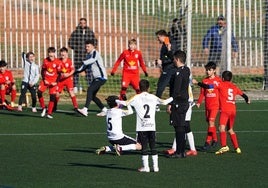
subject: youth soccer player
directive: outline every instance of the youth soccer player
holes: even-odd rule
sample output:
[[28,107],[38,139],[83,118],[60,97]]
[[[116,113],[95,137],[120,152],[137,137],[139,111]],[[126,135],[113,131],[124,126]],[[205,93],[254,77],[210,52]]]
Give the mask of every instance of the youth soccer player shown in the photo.
[[[46,113],[47,110],[47,118],[51,119],[53,118],[52,114],[54,105],[56,98],[57,88],[57,84],[59,73],[60,64],[61,64],[60,60],[56,58],[56,49],[53,47],[49,47],[47,50],[48,55],[49,56],[44,59],[41,71],[42,80],[40,82],[37,93],[40,105],[42,109],[41,117],[45,117]],[[46,108],[44,100],[43,95],[46,89],[49,89],[49,101],[47,109]]]
[[137,50],[137,43],[136,39],[131,39],[128,44],[129,48],[123,51],[115,63],[111,73],[112,77],[114,75],[117,69],[121,62],[122,61],[124,60],[123,66],[122,77],[122,82],[120,94],[120,99],[122,100],[126,100],[126,92],[129,85],[132,85],[133,89],[138,93],[140,92],[139,86],[140,76],[139,71],[139,67],[141,67],[144,72],[146,77],[148,76],[146,69],[146,66],[143,59],[141,51]]
[[113,96],[109,96],[106,100],[108,105],[110,109],[109,108],[106,112],[107,135],[109,142],[113,145],[109,146],[104,146],[96,150],[96,154],[100,155],[106,152],[116,151],[116,154],[120,156],[122,151],[135,150],[141,150],[141,145],[134,139],[124,134],[122,128],[122,117],[132,114],[133,114],[133,111],[130,105],[127,106],[128,110],[124,110],[120,108],[116,101],[116,100],[120,99],[116,96],[111,95]]
[[32,52],[28,52],[26,55],[23,51],[22,56],[23,61],[24,65],[24,74],[23,79],[21,85],[21,93],[19,98],[18,107],[17,111],[22,111],[22,107],[23,99],[25,99],[25,97],[27,90],[29,90],[31,94],[32,104],[32,112],[37,112],[36,105],[37,100],[36,95],[36,85],[39,80],[40,75],[39,70],[39,68],[37,64],[35,64],[35,54]]
[[71,98],[74,109],[77,110],[78,106],[77,100],[74,92],[73,75],[73,74],[75,71],[75,69],[71,59],[69,58],[68,57],[68,50],[66,47],[62,47],[60,50],[60,58],[59,60],[61,61],[59,70],[60,72],[60,74],[58,82],[58,91],[56,97],[56,101],[54,105],[55,106],[54,109],[56,107],[60,97],[60,95],[64,88],[66,87],[67,90]]
[[[159,172],[158,160],[158,156],[157,151],[155,147],[156,137],[156,124],[155,120],[156,106],[160,104],[164,104],[165,105],[171,102],[174,99],[171,97],[165,100],[163,100],[152,94],[148,93],[149,87],[149,80],[142,79],[139,83],[139,87],[142,93],[136,95],[127,101],[122,101],[122,105],[130,105],[134,107],[136,112],[136,129],[138,136],[138,142],[140,142],[142,146],[142,152],[141,150],[143,167],[137,170],[140,172],[150,172],[149,161],[149,154],[151,154],[153,163],[153,172]],[[150,151],[147,148],[149,143]]]
[[[239,146],[236,134],[233,129],[236,116],[236,106],[235,102],[236,98],[236,94],[242,96],[245,100],[248,105],[250,102],[250,100],[246,94],[241,91],[241,89],[231,82],[232,78],[232,72],[228,71],[224,71],[222,74],[222,81],[217,87],[219,91],[220,105],[220,126],[219,126],[221,145],[221,149],[215,152],[216,155],[224,153],[229,151],[229,147],[227,145],[226,136],[227,138],[226,130],[226,128],[228,132],[232,143],[236,153],[240,154],[241,150]],[[195,83],[202,87],[207,88],[210,86],[208,85],[194,81],[194,83]]]
[[[16,89],[15,80],[13,79],[13,75],[11,71],[9,70],[7,70],[7,64],[5,60],[0,60],[0,90],[1,104],[3,107],[9,109],[7,110],[12,110],[12,107],[14,107],[14,105],[16,97]],[[6,99],[6,95],[11,95],[11,105],[7,104]]]
[[220,77],[216,76],[216,64],[213,62],[208,62],[205,66],[207,77],[202,80],[202,83],[209,85],[209,88],[201,88],[200,93],[196,106],[199,108],[204,98],[205,98],[205,110],[206,120],[208,124],[207,134],[205,143],[202,149],[206,151],[206,150],[210,149],[211,146],[214,147],[216,146],[218,141],[215,123],[219,108],[219,96],[218,89],[214,88],[217,87],[221,81]]

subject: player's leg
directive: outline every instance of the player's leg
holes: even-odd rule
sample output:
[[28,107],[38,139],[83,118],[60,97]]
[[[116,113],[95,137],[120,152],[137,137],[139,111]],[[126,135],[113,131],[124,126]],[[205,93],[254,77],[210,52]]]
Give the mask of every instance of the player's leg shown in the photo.
[[242,153],[240,148],[239,147],[237,136],[234,130],[233,130],[236,114],[236,113],[234,112],[230,114],[229,119],[228,130],[229,128],[228,132],[230,136],[231,141],[236,152],[237,153],[239,154]]
[[68,79],[68,81],[67,79],[65,85],[71,98],[72,103],[75,110],[77,110],[78,106],[77,99],[74,92],[72,79]]
[[10,84],[11,90],[11,107],[14,107],[15,102],[16,98],[16,95],[17,91],[16,90],[16,86],[14,82],[11,86]]
[[142,146],[141,155],[142,153],[142,162],[143,166],[142,167],[138,169],[138,171],[143,172],[150,172],[149,163],[149,153],[147,149],[148,141],[147,132],[143,132],[139,131],[138,134],[138,142],[140,142]]
[[151,152],[153,164],[153,168],[154,172],[158,172],[159,171],[158,160],[158,156],[157,151],[155,145],[156,145],[155,140],[156,142],[156,136],[155,131],[149,131],[148,134],[149,145]]
[[1,84],[0,87],[1,90],[0,91],[1,98],[3,106],[4,105],[6,105],[5,102],[6,88],[4,84]]
[[21,111],[22,111],[22,104],[25,99],[26,95],[26,94],[28,87],[29,84],[25,82],[22,82],[21,85],[21,90],[18,103],[18,109],[16,110]]
[[133,138],[130,137],[126,135],[121,139],[119,140],[118,144],[120,148],[120,151],[138,150],[141,150],[142,147],[141,144],[137,143],[137,141]]
[[126,93],[128,86],[129,88],[130,81],[131,79],[129,74],[125,73],[124,73],[122,77],[121,86],[120,95],[119,99],[122,100],[127,100]]
[[130,83],[135,91],[137,95],[138,94],[140,93],[140,91],[139,85],[140,79],[139,75],[133,75],[132,79],[131,79]]
[[31,86],[33,87],[28,87],[29,91],[31,95],[32,105],[32,112],[37,112],[36,107],[37,100],[36,95],[36,85]]
[[220,134],[221,148],[217,151],[215,153],[216,155],[224,153],[229,151],[229,147],[227,145],[227,141],[226,126],[229,122],[227,121],[229,121],[229,117],[228,113],[222,112],[220,114],[220,123],[219,130]]

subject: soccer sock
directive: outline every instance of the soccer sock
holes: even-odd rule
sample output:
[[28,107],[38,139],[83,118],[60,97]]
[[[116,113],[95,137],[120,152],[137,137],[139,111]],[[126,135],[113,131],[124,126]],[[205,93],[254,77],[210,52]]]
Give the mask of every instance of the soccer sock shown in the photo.
[[40,105],[43,110],[45,107],[44,98],[42,97],[40,97],[39,100]]
[[212,135],[212,139],[213,141],[217,141],[218,140],[217,137],[217,133],[215,125],[214,127],[211,127]]
[[105,146],[105,151],[108,152],[112,152],[110,151],[114,150],[113,146]]
[[206,141],[209,145],[212,139],[213,131],[213,127],[208,127]]
[[120,145],[120,146],[122,150],[123,151],[132,150],[136,150],[136,144],[131,144],[127,145]]
[[11,93],[11,102],[15,102],[16,96],[16,90],[13,90],[12,88]]
[[227,145],[227,137],[226,139],[227,135],[225,131],[224,132],[220,132],[220,134],[221,146],[224,147]]
[[158,168],[158,155],[152,155],[153,167],[154,168]]
[[78,108],[78,104],[76,98],[76,96],[75,96],[71,97],[71,98],[74,108]]
[[149,156],[147,155],[142,155],[142,159],[143,167],[145,168],[149,168]]
[[5,95],[6,91],[5,90],[1,90],[1,99],[3,104],[5,101]]
[[238,148],[239,146],[238,147],[238,142],[237,137],[235,132],[234,134],[230,134],[230,136],[234,149]]
[[194,137],[192,132],[188,132],[190,133],[187,133],[187,137],[190,148],[190,150],[194,150],[195,151],[196,150],[195,146]]
[[50,116],[52,113],[54,105],[54,101],[49,101],[48,108],[47,114],[48,113]]
[[176,138],[174,138],[172,148],[175,152],[176,150]]

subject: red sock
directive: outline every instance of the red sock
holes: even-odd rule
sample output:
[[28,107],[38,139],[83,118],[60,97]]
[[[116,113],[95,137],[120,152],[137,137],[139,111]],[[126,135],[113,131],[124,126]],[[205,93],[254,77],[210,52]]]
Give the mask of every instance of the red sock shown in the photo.
[[214,141],[216,141],[216,143],[218,139],[217,138],[217,133],[215,125],[214,127],[211,127],[212,135],[213,142]]
[[71,98],[74,108],[78,108],[78,104],[76,98],[76,96],[75,96],[71,97]]
[[15,102],[16,96],[16,90],[13,90],[12,88],[11,93],[11,102]]
[[49,101],[47,114],[51,115],[53,110],[54,105],[54,101]]
[[227,145],[226,141],[227,143],[226,138],[227,140],[227,135],[225,131],[224,132],[220,132],[220,136],[221,144],[222,147],[225,147]]
[[234,149],[238,148],[239,146],[238,147],[238,142],[236,134],[234,133],[235,134],[231,134],[230,136]]
[[213,127],[208,127],[207,133],[206,142],[210,144],[212,139],[213,131]]
[[44,98],[42,97],[40,97],[39,100],[40,105],[43,110],[45,107]]
[[1,90],[1,99],[3,104],[5,101],[5,95],[6,91],[5,90]]

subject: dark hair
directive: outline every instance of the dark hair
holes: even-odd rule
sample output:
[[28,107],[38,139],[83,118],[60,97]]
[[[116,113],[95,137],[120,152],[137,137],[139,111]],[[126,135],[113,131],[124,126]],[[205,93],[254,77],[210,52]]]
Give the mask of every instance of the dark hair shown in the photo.
[[168,36],[168,33],[164,30],[159,30],[154,34],[157,35],[164,36]]
[[87,23],[87,19],[83,17],[82,19],[81,17],[79,21],[86,21]]
[[106,100],[109,107],[112,108],[117,106],[116,100],[120,98],[119,97],[114,95],[110,95],[112,96],[107,96],[109,97],[104,100]]
[[175,51],[173,55],[174,59],[179,59],[184,65],[186,61],[186,53],[185,52],[181,50],[176,50],[178,51]]
[[224,22],[225,18],[223,15],[219,15],[217,19],[217,21],[222,20],[223,20]]
[[96,47],[97,45],[97,40],[95,39],[88,39],[90,40],[86,40],[85,42],[86,46],[88,44],[90,44]]
[[216,67],[216,63],[211,61],[209,62],[205,65],[205,69],[207,70],[214,69],[215,71]]
[[47,50],[48,53],[54,52],[55,54],[56,50],[55,47],[49,47]]
[[5,60],[0,60],[0,67],[4,67],[8,65],[7,64]]
[[149,85],[150,85],[148,80],[142,79],[141,79],[139,83],[140,90],[141,92],[148,91],[149,87]]
[[28,59],[30,55],[36,55],[31,51],[29,51],[26,55],[27,60]]
[[60,50],[60,52],[65,52],[63,51],[68,52],[68,49],[66,47],[62,47]]
[[232,72],[230,71],[224,71],[222,74],[222,79],[225,81],[231,81],[232,79]]

